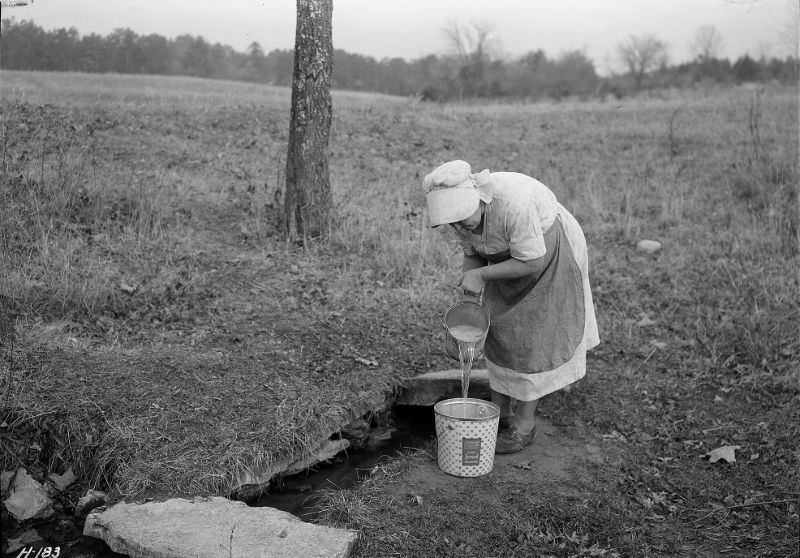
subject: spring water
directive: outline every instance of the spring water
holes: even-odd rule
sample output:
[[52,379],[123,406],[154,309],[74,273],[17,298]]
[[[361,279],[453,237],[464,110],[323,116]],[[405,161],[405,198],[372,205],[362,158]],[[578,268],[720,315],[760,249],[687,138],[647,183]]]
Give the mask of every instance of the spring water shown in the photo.
[[468,396],[468,392],[471,370],[478,346],[482,342],[484,335],[484,330],[478,327],[467,325],[457,325],[449,328],[450,333],[457,342],[459,350],[459,360],[461,365],[462,373],[461,383],[462,387],[462,397],[466,399]]

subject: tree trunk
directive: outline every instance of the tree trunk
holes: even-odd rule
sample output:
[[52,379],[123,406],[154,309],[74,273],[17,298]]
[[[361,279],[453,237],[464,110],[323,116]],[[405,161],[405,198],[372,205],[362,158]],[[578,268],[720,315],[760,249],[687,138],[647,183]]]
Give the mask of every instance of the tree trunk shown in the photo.
[[328,236],[331,204],[330,180],[328,162],[328,148],[332,109],[330,90],[333,52],[332,41],[332,0],[297,0],[297,14],[291,111],[284,205],[285,231],[286,237],[293,241],[304,241],[314,238],[324,238]]

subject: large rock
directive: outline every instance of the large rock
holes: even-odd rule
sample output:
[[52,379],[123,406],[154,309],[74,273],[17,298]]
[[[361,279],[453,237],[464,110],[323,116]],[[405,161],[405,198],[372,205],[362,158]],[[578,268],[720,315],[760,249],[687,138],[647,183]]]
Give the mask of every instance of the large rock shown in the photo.
[[2,502],[10,514],[20,521],[36,518],[47,518],[53,514],[53,503],[49,496],[45,487],[30,476],[24,469],[20,468],[10,483],[9,490],[10,496]]
[[[441,400],[461,397],[462,393],[461,381],[462,373],[461,369],[453,369],[422,374],[408,380],[403,391],[399,396],[396,404],[423,406],[431,406]],[[489,399],[490,393],[487,369],[473,369],[470,374],[469,397]]]
[[306,523],[286,512],[266,507],[249,507],[245,504],[219,497],[207,499],[172,499],[162,503],[129,504],[123,503],[117,504],[104,511],[89,513],[84,528],[84,535],[100,538],[114,551],[139,558],[237,558],[269,557],[274,558],[347,558],[357,537],[356,532]]

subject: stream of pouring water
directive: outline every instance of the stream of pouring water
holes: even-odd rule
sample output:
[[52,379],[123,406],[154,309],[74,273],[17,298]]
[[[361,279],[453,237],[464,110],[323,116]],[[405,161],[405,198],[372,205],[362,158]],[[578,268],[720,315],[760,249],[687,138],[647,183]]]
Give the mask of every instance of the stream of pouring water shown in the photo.
[[474,326],[464,325],[450,326],[450,332],[457,342],[459,351],[459,360],[461,365],[462,373],[461,383],[462,387],[462,397],[466,399],[468,397],[468,393],[471,370],[478,346],[483,338],[483,329]]

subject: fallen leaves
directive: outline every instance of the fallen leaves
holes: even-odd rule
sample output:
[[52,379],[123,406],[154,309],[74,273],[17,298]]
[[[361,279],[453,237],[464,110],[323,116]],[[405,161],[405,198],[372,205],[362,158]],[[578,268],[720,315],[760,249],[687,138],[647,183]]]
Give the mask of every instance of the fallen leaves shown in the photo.
[[625,435],[614,429],[611,433],[607,433],[602,434],[602,438],[607,439],[611,439],[627,443],[629,439]]
[[635,324],[638,327],[645,327],[653,325],[655,325],[657,322],[651,319],[648,314],[642,314],[642,318]]
[[372,358],[353,357],[355,361],[366,366],[373,367],[377,367],[379,364],[377,360],[373,358]]

